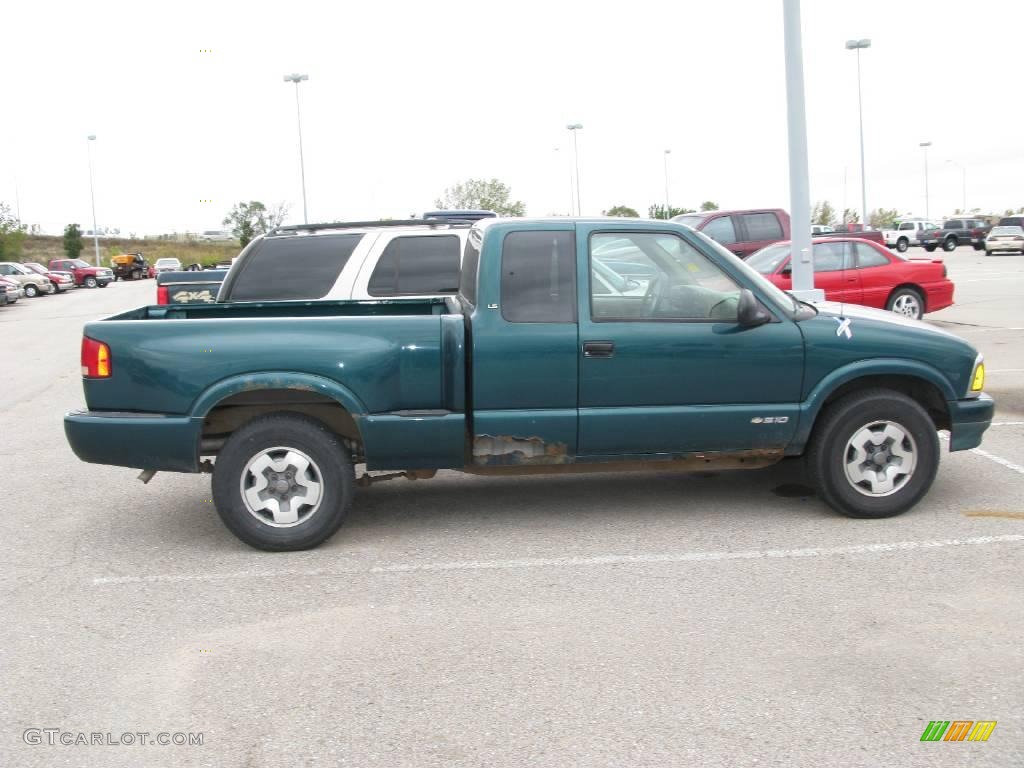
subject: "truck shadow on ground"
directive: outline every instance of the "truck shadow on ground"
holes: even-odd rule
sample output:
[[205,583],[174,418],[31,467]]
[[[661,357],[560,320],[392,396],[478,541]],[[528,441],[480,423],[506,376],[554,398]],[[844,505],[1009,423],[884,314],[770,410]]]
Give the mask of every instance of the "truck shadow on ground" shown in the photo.
[[533,518],[630,518],[715,515],[721,513],[759,516],[768,511],[798,516],[835,514],[815,498],[813,489],[807,486],[800,463],[787,461],[772,467],[756,470],[691,473],[663,472],[603,473],[550,476],[484,477],[445,473],[430,481],[397,480],[359,489],[343,530],[383,528],[396,524],[421,527],[448,526],[505,520],[512,528]]

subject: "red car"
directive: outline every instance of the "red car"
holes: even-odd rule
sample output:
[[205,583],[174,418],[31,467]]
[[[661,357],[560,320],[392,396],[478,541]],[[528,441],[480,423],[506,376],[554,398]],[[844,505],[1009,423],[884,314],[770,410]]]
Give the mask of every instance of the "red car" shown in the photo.
[[27,262],[22,265],[34,272],[50,280],[55,292],[60,293],[70,288],[74,287],[74,276],[69,272],[63,272],[49,271],[40,264],[33,262]]
[[[815,272],[815,287],[823,289],[827,300],[844,302],[885,309],[919,320],[925,313],[938,311],[953,304],[954,284],[948,279],[945,265],[941,259],[929,257],[908,257],[893,252],[872,242],[852,237],[813,239],[812,254]],[[792,287],[789,242],[781,242],[765,248],[750,256],[745,262],[785,291]]]

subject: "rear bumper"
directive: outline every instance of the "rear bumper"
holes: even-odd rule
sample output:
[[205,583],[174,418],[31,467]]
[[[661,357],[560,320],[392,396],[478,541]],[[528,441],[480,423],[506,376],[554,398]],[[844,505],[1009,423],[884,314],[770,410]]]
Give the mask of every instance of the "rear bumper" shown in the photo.
[[985,246],[988,251],[1024,251],[1024,243],[1017,241],[986,241]]
[[64,417],[65,433],[72,450],[81,460],[92,463],[166,471],[199,472],[199,441],[203,419],[193,419],[186,416],[170,416],[161,414],[79,410],[70,412]]
[[966,450],[977,447],[981,444],[983,434],[991,424],[994,413],[994,400],[989,395],[982,393],[978,398],[948,402],[951,425],[950,451]]

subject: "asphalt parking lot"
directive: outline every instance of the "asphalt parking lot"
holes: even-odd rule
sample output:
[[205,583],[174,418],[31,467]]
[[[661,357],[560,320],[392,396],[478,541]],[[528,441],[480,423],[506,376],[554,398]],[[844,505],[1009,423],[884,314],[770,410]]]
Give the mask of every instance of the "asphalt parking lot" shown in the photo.
[[[0,452],[5,464],[2,659],[0,765],[11,766],[621,766],[1015,766],[1024,758],[1024,255],[989,256],[964,248],[944,256],[957,286],[956,305],[929,319],[977,344],[984,353],[998,417],[980,450],[944,455],[936,484],[921,505],[897,518],[875,521],[842,518],[802,489],[798,463],[745,473],[483,478],[444,473],[430,483],[393,482],[358,491],[354,512],[334,540],[311,552],[268,554],[241,545],[215,517],[206,475],[160,474],[146,487],[132,470],[81,464],[63,441],[62,414],[82,404],[78,353],[83,322],[154,300],[152,280],[29,300],[0,310],[4,407],[0,412]],[[23,733],[33,727],[77,733],[202,732],[202,746],[25,744]],[[921,743],[921,733],[931,720],[995,720],[999,723],[986,743]]]

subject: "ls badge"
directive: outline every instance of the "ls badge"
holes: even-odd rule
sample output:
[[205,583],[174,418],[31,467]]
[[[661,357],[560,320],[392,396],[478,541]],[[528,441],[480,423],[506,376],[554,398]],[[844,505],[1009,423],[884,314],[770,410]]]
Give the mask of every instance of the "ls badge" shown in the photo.
[[835,317],[834,320],[839,324],[835,336],[840,337],[844,335],[848,339],[852,339],[851,323],[851,319],[847,318]]

